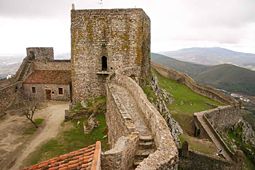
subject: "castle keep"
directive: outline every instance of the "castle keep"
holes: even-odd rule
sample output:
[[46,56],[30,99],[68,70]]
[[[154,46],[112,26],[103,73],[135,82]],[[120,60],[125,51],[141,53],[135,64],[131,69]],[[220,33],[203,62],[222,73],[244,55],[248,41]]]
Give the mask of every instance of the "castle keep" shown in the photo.
[[73,94],[72,98],[74,102],[80,101],[88,98],[102,95],[106,95],[105,86],[105,82],[108,75],[119,69],[131,67],[136,67],[137,69],[132,76],[141,82],[149,74],[150,66],[150,19],[142,9],[100,9],[96,10],[71,10],[71,38],[72,42],[71,51],[72,73],[72,84]]

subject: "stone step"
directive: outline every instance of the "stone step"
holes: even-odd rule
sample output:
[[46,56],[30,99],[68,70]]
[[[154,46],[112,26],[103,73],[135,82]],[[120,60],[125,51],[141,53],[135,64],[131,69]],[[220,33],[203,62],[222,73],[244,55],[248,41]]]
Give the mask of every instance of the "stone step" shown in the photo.
[[143,159],[148,157],[151,153],[155,152],[155,149],[141,149],[137,151],[136,152],[135,157],[136,161],[137,159],[141,160],[139,159],[143,160]]
[[144,141],[146,142],[142,141],[140,142],[139,143],[139,148],[144,149],[151,149],[155,147],[154,144],[154,142],[152,141],[146,141],[148,142]]
[[137,159],[139,160],[135,160],[134,163],[134,167],[136,167],[144,160]]
[[142,141],[153,141],[153,137],[150,135],[141,135],[140,137],[139,135],[139,140]]

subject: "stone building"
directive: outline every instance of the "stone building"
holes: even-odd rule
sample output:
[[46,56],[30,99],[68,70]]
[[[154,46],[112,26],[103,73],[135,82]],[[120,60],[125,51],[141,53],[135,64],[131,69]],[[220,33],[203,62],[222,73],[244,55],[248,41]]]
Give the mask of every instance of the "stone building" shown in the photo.
[[46,100],[63,100],[67,101],[70,100],[71,86],[71,64],[70,60],[54,60],[53,48],[27,48],[27,60],[25,60],[23,71],[27,67],[31,67],[30,70],[23,78],[22,88],[23,86],[23,92],[27,97],[37,99],[41,101]]
[[71,12],[71,39],[72,43],[71,50],[72,74],[72,85],[73,93],[72,98],[74,102],[85,100],[88,98],[103,95],[106,93],[105,86],[105,82],[108,75],[118,69],[123,68],[136,67],[136,69],[132,76],[141,82],[150,74],[150,19],[142,9],[104,9],[82,10],[73,10]]

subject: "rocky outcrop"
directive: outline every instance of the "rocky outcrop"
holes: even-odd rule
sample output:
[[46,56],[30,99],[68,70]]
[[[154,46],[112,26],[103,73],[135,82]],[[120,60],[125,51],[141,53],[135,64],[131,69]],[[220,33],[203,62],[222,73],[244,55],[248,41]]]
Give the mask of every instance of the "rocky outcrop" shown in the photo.
[[173,99],[169,93],[165,90],[160,88],[158,84],[158,80],[156,76],[153,76],[151,81],[151,85],[154,92],[157,97],[157,101],[154,103],[159,111],[166,121],[171,131],[171,133],[175,141],[175,142],[178,146],[180,145],[180,141],[178,136],[183,133],[183,131],[179,124],[176,120],[174,120],[168,108],[167,109],[167,105],[173,102]]

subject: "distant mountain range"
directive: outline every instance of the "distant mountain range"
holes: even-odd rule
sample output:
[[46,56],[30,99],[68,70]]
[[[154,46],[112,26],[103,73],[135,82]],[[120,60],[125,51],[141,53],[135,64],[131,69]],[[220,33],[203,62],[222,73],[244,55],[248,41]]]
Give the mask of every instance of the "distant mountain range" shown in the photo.
[[248,69],[229,64],[212,65],[214,66],[197,64],[181,61],[168,57],[164,55],[152,53],[152,57],[151,57],[153,62],[161,64],[174,69],[178,71],[183,72],[189,75],[194,79],[200,83],[205,84],[211,85],[217,88],[223,89],[232,92],[239,92],[251,95],[255,95],[255,72]]
[[247,53],[237,52],[222,48],[217,47],[213,48],[187,48],[176,51],[161,52],[163,53],[160,53],[169,57],[184,61],[200,64],[207,65],[208,65],[231,64],[247,68],[253,70],[255,70],[255,54]]
[[7,75],[10,75],[15,74],[15,73],[18,69],[22,61],[22,58],[20,57],[13,57],[7,56],[5,57],[1,56],[0,59],[0,79],[5,78],[6,78]]

